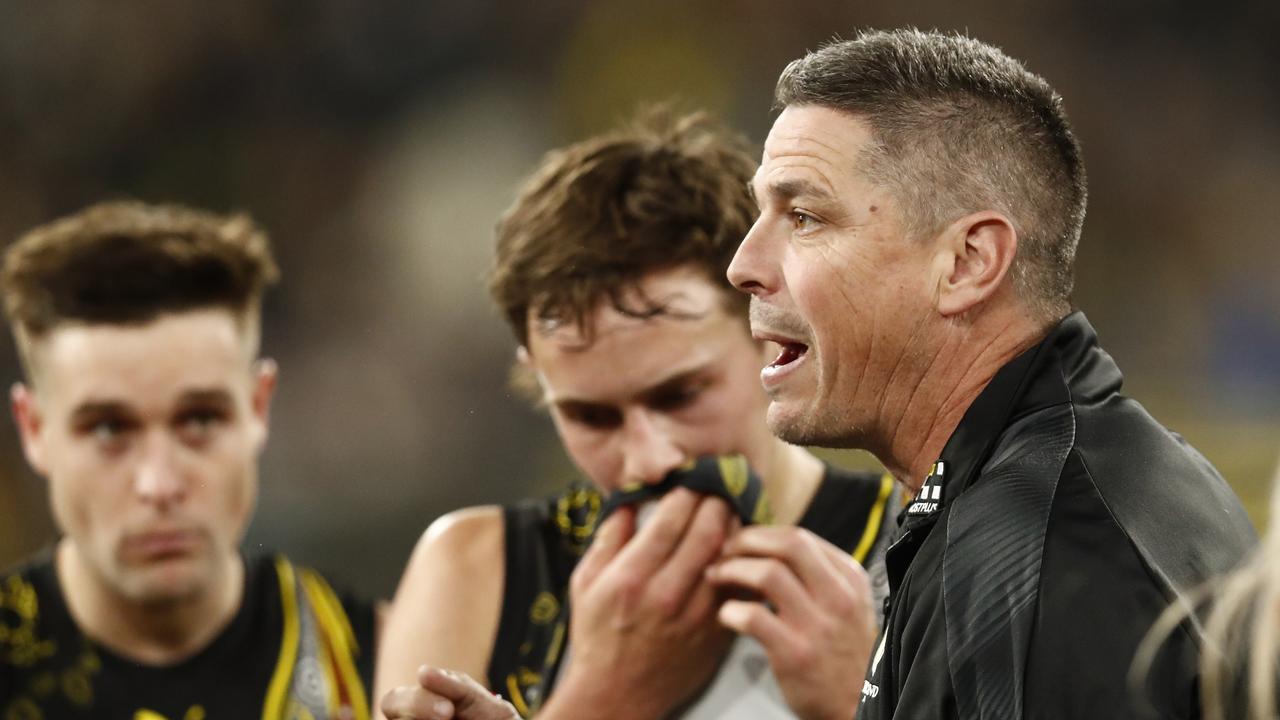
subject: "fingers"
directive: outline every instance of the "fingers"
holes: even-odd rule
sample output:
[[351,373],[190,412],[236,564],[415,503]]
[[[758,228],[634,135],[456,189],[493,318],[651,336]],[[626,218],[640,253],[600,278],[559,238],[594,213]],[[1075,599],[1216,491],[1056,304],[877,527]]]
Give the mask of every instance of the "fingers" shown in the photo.
[[454,704],[444,697],[421,687],[397,687],[384,694],[379,707],[388,720],[451,720],[454,716]]
[[418,679],[420,686],[424,689],[456,703],[463,701],[478,690],[482,695],[489,696],[489,691],[470,678],[468,674],[455,672],[423,664],[418,671]]
[[706,575],[710,581],[720,586],[729,585],[750,590],[770,604],[784,620],[801,621],[814,615],[816,606],[807,589],[787,565],[772,558],[746,557],[733,557],[707,569]]
[[600,573],[629,541],[635,533],[635,509],[631,507],[622,507],[609,516],[600,527],[587,551],[579,562],[573,574],[573,583],[588,587]]
[[807,646],[804,637],[791,629],[783,620],[768,609],[763,603],[739,600],[727,600],[721,605],[717,617],[721,624],[737,633],[755,638],[765,649],[774,665],[792,664],[803,655]]
[[865,585],[865,574],[847,554],[808,531],[800,528],[780,526],[753,526],[736,533],[725,543],[724,554],[726,558],[743,557],[771,558],[784,564],[811,594],[817,597],[829,599],[832,593],[843,595],[861,585]]
[[493,694],[483,685],[468,674],[424,665],[419,669],[418,678],[422,690],[451,702],[456,720],[519,720],[519,715],[511,705]]
[[618,562],[628,567],[628,572],[644,577],[652,577],[672,555],[688,528],[703,496],[685,488],[677,488],[661,498],[656,511],[636,534],[635,541],[630,543],[618,553]]
[[828,633],[853,621],[851,627],[874,626],[874,611],[870,583],[864,570],[843,551],[805,530],[787,527],[751,527],[738,532],[725,543],[725,558],[708,570],[707,577],[717,585],[746,588],[756,593],[769,604],[733,601],[731,609],[720,613],[722,623],[740,632],[751,634],[773,652],[770,642],[784,643],[777,651],[808,660],[798,638],[789,643],[783,633],[783,624],[805,636]]
[[[684,613],[694,617],[709,617],[715,594],[707,583],[705,572],[709,565],[719,556],[725,539],[731,531],[736,519],[732,514],[727,503],[716,497],[704,497],[699,500],[695,513],[679,544],[670,558],[655,575],[649,590],[658,604],[670,618]],[[700,585],[705,587],[705,592],[697,592]]]

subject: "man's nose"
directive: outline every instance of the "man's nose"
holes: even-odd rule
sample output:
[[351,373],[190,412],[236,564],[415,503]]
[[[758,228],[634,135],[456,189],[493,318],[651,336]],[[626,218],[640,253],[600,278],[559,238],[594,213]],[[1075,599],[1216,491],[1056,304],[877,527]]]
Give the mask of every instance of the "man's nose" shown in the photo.
[[143,500],[150,503],[162,505],[180,500],[186,492],[186,485],[181,472],[174,440],[161,433],[154,433],[144,439],[144,445],[134,481],[135,492]]
[[625,419],[624,440],[624,485],[643,484],[654,484],[661,481],[669,472],[679,467],[688,459],[687,454],[672,434],[663,419],[646,410],[636,410]]
[[763,214],[752,227],[740,244],[727,270],[727,277],[731,284],[740,291],[755,295],[765,295],[773,289],[771,266],[771,259],[767,252],[770,244],[766,236],[767,226],[763,224]]

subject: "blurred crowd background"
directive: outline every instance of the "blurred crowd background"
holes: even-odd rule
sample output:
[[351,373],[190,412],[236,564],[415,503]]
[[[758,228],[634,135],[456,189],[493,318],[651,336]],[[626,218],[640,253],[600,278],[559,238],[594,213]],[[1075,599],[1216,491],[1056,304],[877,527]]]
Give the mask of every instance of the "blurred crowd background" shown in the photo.
[[[514,344],[482,288],[494,221],[545,150],[609,127],[646,102],[665,101],[712,110],[760,144],[772,120],[771,88],[784,63],[831,38],[869,27],[913,26],[966,31],[1022,60],[1061,91],[1084,147],[1090,182],[1089,211],[1079,255],[1076,298],[1126,372],[1128,392],[1202,449],[1239,491],[1260,527],[1265,525],[1265,499],[1280,445],[1280,1],[1210,3],[1151,0],[1052,0],[1045,2],[846,0],[363,0],[172,2],[165,0],[0,0],[0,236],[7,242],[32,226],[100,199],[128,197],[250,212],[273,236],[285,277],[266,305],[264,350],[280,361],[281,379],[249,546],[282,549],[350,587],[389,596],[415,539],[432,519],[449,509],[550,491],[574,475],[546,419],[505,386]],[[0,567],[54,538],[43,482],[25,466],[10,420],[0,430]],[[0,339],[0,380],[20,377],[10,338]],[[858,466],[874,461],[855,452],[827,456]]]

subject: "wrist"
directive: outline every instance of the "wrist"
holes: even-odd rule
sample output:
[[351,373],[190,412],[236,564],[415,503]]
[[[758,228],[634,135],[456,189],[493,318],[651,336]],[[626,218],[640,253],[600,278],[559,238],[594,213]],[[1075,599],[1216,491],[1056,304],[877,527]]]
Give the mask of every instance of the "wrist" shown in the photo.
[[660,710],[641,707],[641,703],[633,702],[606,680],[602,682],[600,674],[593,680],[589,678],[578,678],[568,675],[555,685],[554,689],[536,715],[539,720],[597,720],[602,717],[607,717],[611,720],[650,720],[661,715]]

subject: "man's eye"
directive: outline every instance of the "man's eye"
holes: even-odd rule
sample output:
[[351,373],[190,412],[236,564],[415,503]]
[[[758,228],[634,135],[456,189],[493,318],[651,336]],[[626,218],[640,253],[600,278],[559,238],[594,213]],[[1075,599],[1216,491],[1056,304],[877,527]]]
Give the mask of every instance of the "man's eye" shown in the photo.
[[654,396],[649,402],[651,409],[662,411],[676,411],[689,406],[696,401],[700,394],[700,388],[689,387],[670,390]]
[[104,444],[112,442],[120,438],[126,430],[125,423],[112,419],[103,419],[95,422],[90,428],[90,432],[96,441]]
[[572,406],[562,408],[562,414],[572,422],[593,429],[607,429],[618,427],[621,423],[621,414],[616,408],[589,406]]
[[182,436],[189,441],[199,441],[204,439],[223,421],[225,416],[221,412],[202,410],[187,412],[179,418],[178,429]]
[[812,230],[816,228],[818,224],[817,219],[805,212],[798,210],[791,210],[790,215],[794,230],[803,232]]

